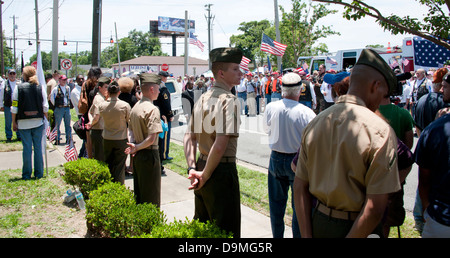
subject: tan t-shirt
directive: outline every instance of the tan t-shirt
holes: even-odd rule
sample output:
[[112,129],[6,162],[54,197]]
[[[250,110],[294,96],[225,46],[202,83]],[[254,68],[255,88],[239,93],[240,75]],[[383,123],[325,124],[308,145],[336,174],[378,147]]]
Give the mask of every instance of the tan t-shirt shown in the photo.
[[297,165],[296,176],[305,181],[309,182],[309,192],[322,203],[331,208],[344,211],[361,211],[367,194],[383,194],[395,192],[400,190],[399,174],[397,164],[397,142],[395,132],[385,121],[367,108],[362,100],[355,96],[346,95],[340,97],[335,105],[327,109],[310,122],[303,132],[301,148]]
[[[155,133],[158,134],[162,132],[162,128],[159,108],[155,106],[150,99],[144,97],[138,102],[137,102],[131,111],[129,123],[129,128],[133,133],[136,145],[142,142],[150,135]],[[152,145],[158,145],[157,139]],[[149,150],[152,147],[148,147]]]
[[[95,96],[91,107],[89,111],[93,118],[94,117],[98,114],[100,114],[99,110],[99,106],[102,102],[106,101],[106,99],[99,91]],[[93,125],[91,129],[96,130],[103,130],[104,126],[104,122],[102,117],[100,115],[100,117],[97,123]]]
[[104,128],[102,134],[103,138],[109,140],[122,140],[127,139],[127,122],[129,121],[131,109],[130,105],[127,102],[120,100],[116,97],[114,97],[100,103],[98,108],[100,115],[103,119],[104,124]]
[[208,155],[215,141],[217,135],[226,135],[231,136],[223,157],[236,157],[238,136],[239,136],[240,116],[240,106],[236,96],[232,94],[230,90],[224,85],[216,82],[215,86],[201,96],[194,106],[192,116],[189,121],[188,131],[195,133],[200,153],[204,155]]

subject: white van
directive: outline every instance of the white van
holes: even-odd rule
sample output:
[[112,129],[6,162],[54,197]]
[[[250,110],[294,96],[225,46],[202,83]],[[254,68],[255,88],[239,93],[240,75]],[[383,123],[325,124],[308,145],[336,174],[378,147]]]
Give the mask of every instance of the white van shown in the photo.
[[181,85],[177,82],[176,78],[170,77],[166,79],[168,80],[165,84],[169,91],[171,95],[171,105],[172,111],[174,115],[174,119],[173,122],[177,122],[180,116],[183,112],[182,105],[182,101],[181,97],[182,89],[181,90],[182,85]]

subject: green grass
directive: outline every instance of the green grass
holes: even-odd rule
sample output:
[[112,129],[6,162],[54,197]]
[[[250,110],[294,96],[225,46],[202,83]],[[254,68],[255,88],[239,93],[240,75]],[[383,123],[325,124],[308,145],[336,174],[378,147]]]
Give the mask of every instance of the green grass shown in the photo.
[[49,168],[49,176],[38,180],[21,180],[21,169],[1,171],[0,178],[0,216],[0,238],[26,238],[43,237],[47,238],[60,237],[68,237],[79,229],[75,228],[71,222],[71,218],[78,217],[84,217],[84,212],[78,210],[74,208],[64,205],[61,198],[63,194],[69,186],[64,183],[58,171],[59,168]]
[[[13,134],[12,142],[6,142],[7,138],[6,139],[5,128],[5,122],[4,113],[0,111],[0,152],[20,151],[23,150],[22,144],[21,142],[17,140],[15,131]],[[11,128],[12,130],[12,126],[11,124]]]

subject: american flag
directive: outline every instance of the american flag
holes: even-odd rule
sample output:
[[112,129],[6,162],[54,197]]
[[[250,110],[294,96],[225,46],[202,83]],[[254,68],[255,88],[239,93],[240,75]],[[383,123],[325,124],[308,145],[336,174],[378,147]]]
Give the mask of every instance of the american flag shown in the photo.
[[438,67],[443,64],[450,59],[450,50],[447,49],[432,42],[427,40],[420,37],[413,37],[414,55],[414,60],[415,65],[419,66],[428,67]]
[[304,72],[303,68],[299,67],[300,68],[295,69],[295,72],[299,73]]
[[73,140],[68,144],[66,145],[65,150],[64,156],[67,161],[74,161],[78,159],[78,157],[76,149],[74,145]]
[[326,63],[337,65],[337,61],[335,59],[328,57],[327,56]]
[[204,51],[204,47],[203,43],[199,40],[197,38],[191,31],[189,34],[189,43],[197,46],[201,49],[202,53]]
[[51,132],[50,130],[50,126],[48,127],[47,128],[47,136],[50,142],[54,141],[56,139],[57,135],[57,129],[55,126],[54,128]]
[[247,58],[244,56],[243,55],[240,65],[240,67],[242,70],[249,71],[248,64],[249,64],[251,60]]
[[261,47],[261,51],[267,52],[273,54],[277,56],[283,56],[287,46],[275,41],[263,33],[262,38]]
[[405,58],[402,58],[402,63],[405,67],[406,66],[409,64],[409,60]]

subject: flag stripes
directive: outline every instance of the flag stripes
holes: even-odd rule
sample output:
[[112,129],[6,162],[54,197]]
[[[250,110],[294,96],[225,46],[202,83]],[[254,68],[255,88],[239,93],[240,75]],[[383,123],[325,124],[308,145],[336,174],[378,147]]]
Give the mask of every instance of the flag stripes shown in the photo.
[[267,52],[273,54],[277,56],[283,56],[287,47],[288,46],[275,41],[263,33],[261,44],[261,51]]

